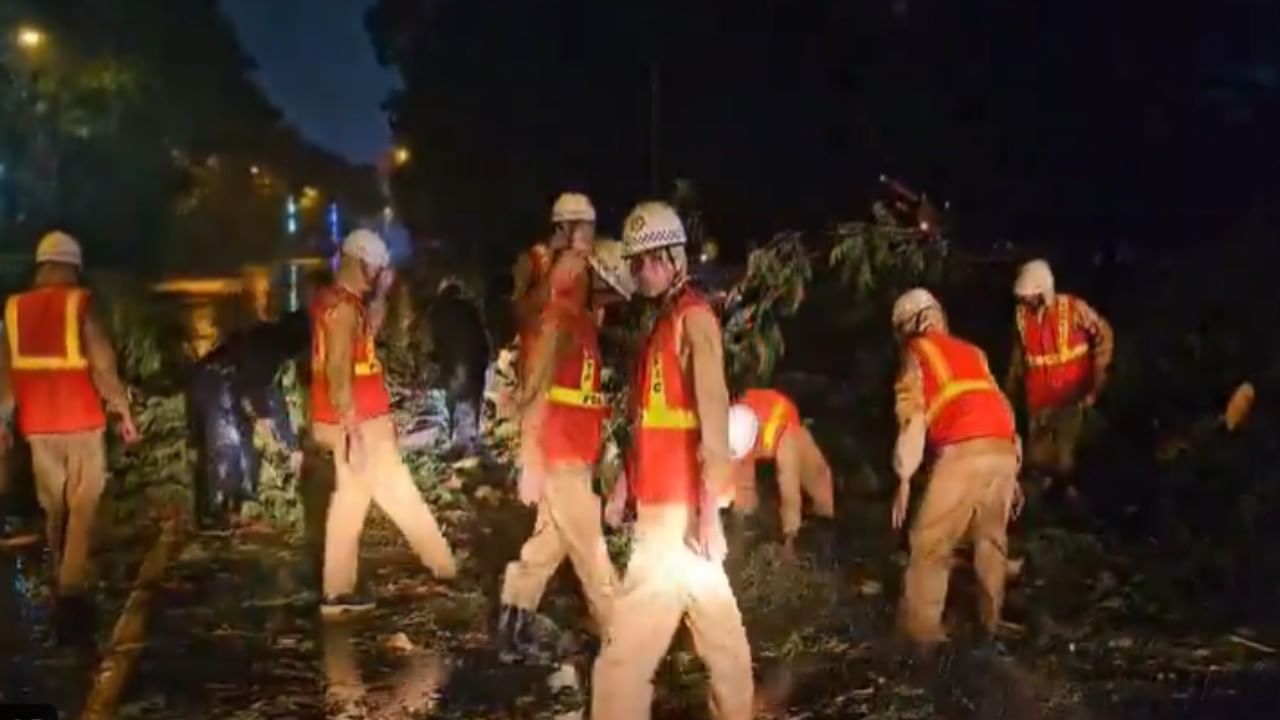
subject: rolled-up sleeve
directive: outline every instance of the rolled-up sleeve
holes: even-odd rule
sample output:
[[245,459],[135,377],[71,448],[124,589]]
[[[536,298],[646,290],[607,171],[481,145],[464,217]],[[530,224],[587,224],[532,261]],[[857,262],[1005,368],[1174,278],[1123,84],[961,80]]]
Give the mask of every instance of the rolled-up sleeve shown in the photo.
[[895,385],[895,412],[898,423],[898,433],[895,445],[893,463],[895,471],[901,480],[909,480],[923,463],[927,429],[926,411],[922,376],[919,364],[912,354],[904,351]]
[[1100,377],[1105,377],[1113,360],[1114,350],[1114,336],[1112,328],[1108,321],[1099,314],[1093,307],[1083,300],[1076,298],[1072,304],[1077,325],[1089,336],[1095,374]]

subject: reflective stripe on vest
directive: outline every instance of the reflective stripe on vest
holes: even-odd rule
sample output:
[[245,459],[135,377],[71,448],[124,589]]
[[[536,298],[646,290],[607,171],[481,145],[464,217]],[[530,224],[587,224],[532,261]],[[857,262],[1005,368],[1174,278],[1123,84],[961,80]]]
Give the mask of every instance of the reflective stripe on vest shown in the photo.
[[642,428],[661,429],[690,430],[699,428],[699,421],[695,412],[689,409],[672,409],[667,406],[663,373],[662,353],[656,348],[651,352],[649,384],[647,401],[641,415],[641,424]]
[[67,292],[65,300],[64,332],[63,354],[51,356],[28,355],[21,352],[19,340],[20,332],[18,305],[19,297],[12,297],[6,302],[5,321],[9,343],[12,369],[23,370],[69,370],[84,369],[88,367],[88,362],[82,353],[78,317],[78,310],[85,291],[81,289],[72,289]]
[[938,392],[926,409],[926,421],[931,424],[938,415],[956,398],[970,392],[989,390],[998,390],[992,378],[965,380],[952,380],[950,367],[935,344],[927,338],[919,337],[915,344],[921,349],[938,385]]
[[[382,373],[382,367],[376,356],[373,335],[366,335],[364,352],[365,360],[353,359],[353,375],[358,377],[378,375]],[[317,349],[312,366],[314,370],[324,371],[326,356],[326,340],[324,331],[321,326],[316,328],[319,335]]]
[[548,401],[563,405],[588,408],[602,408],[606,406],[603,394],[595,390],[596,362],[584,347],[579,387],[569,387],[553,385],[547,392]]
[[1054,352],[1038,355],[1031,355],[1027,335],[1027,318],[1031,311],[1020,307],[1016,317],[1019,332],[1026,355],[1025,359],[1028,367],[1048,367],[1068,364],[1085,356],[1089,351],[1089,346],[1086,341],[1073,346],[1069,345],[1072,332],[1074,328],[1074,315],[1068,298],[1061,295],[1055,299],[1054,310],[1057,316],[1057,334]]
[[786,413],[786,403],[781,400],[777,400],[774,404],[764,428],[763,441],[763,449],[767,452],[773,452],[779,439],[779,435]]

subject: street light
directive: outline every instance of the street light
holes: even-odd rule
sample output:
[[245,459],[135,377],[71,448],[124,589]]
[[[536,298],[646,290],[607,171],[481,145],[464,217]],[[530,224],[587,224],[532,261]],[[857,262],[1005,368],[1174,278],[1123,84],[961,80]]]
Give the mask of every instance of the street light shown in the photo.
[[408,163],[411,158],[410,152],[408,148],[403,146],[399,146],[394,149],[393,159],[397,166],[402,166]]
[[42,31],[32,26],[23,26],[18,29],[16,37],[17,43],[23,50],[33,51],[38,49],[45,43],[46,37]]

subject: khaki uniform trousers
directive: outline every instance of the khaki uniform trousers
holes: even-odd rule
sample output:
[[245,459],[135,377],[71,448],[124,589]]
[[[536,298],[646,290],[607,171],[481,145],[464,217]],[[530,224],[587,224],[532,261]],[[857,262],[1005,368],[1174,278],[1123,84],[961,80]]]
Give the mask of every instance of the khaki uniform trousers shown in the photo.
[[358,472],[348,464],[345,449],[345,435],[339,425],[316,422],[313,429],[316,441],[333,451],[335,468],[335,484],[327,514],[323,566],[323,586],[325,595],[330,597],[352,592],[357,580],[359,541],[371,501],[375,502],[399,529],[422,562],[440,578],[452,578],[457,572],[449,545],[401,457],[392,416],[386,415],[360,422],[366,456],[362,470]]
[[1084,425],[1085,411],[1082,405],[1076,403],[1065,407],[1038,411],[1029,418],[1027,459],[1029,465],[1036,470],[1061,479],[1067,479],[1073,474],[1076,466],[1076,452]]
[[697,653],[709,670],[709,703],[712,717],[718,720],[746,720],[751,717],[754,693],[750,649],[737,603],[722,564],[704,559],[685,543],[693,525],[693,512],[681,505],[653,506],[639,505],[634,546],[602,650],[593,667],[592,720],[643,720],[650,717],[654,675],[682,619],[688,625]]
[[530,611],[537,608],[549,580],[566,557],[570,560],[580,581],[593,618],[602,632],[607,626],[618,582],[617,575],[609,557],[601,523],[601,501],[591,488],[592,475],[590,465],[562,463],[551,466],[537,509],[537,518],[532,534],[522,547],[519,559],[508,564],[505,571],[501,596],[501,603]]
[[813,513],[819,517],[834,518],[834,503],[832,474],[829,466],[808,429],[799,425],[789,430],[779,441],[776,461],[780,500],[781,523],[784,536],[794,536],[799,529],[802,521],[802,494],[810,499]]
[[88,569],[93,527],[99,501],[105,485],[106,465],[103,430],[28,436],[38,501],[45,514],[47,539],[57,568],[57,590],[60,595],[71,595],[88,590]]
[[923,500],[917,512],[910,534],[911,555],[905,575],[899,622],[906,636],[919,644],[930,645],[947,639],[941,623],[955,548],[964,539],[971,539],[974,550],[974,565],[979,583],[978,611],[983,626],[992,633],[998,626],[1004,595],[1006,572],[1007,526],[1017,479],[1018,463],[1014,446],[1009,440],[980,439],[955,444],[942,449],[932,469]]

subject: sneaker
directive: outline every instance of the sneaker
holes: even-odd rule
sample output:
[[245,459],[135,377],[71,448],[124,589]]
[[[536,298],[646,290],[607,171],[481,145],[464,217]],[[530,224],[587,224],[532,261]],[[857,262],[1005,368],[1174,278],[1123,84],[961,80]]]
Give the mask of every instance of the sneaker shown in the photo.
[[321,605],[321,614],[325,617],[334,617],[351,613],[367,612],[375,608],[376,604],[373,598],[367,595],[358,593],[346,593],[336,596],[326,597]]

